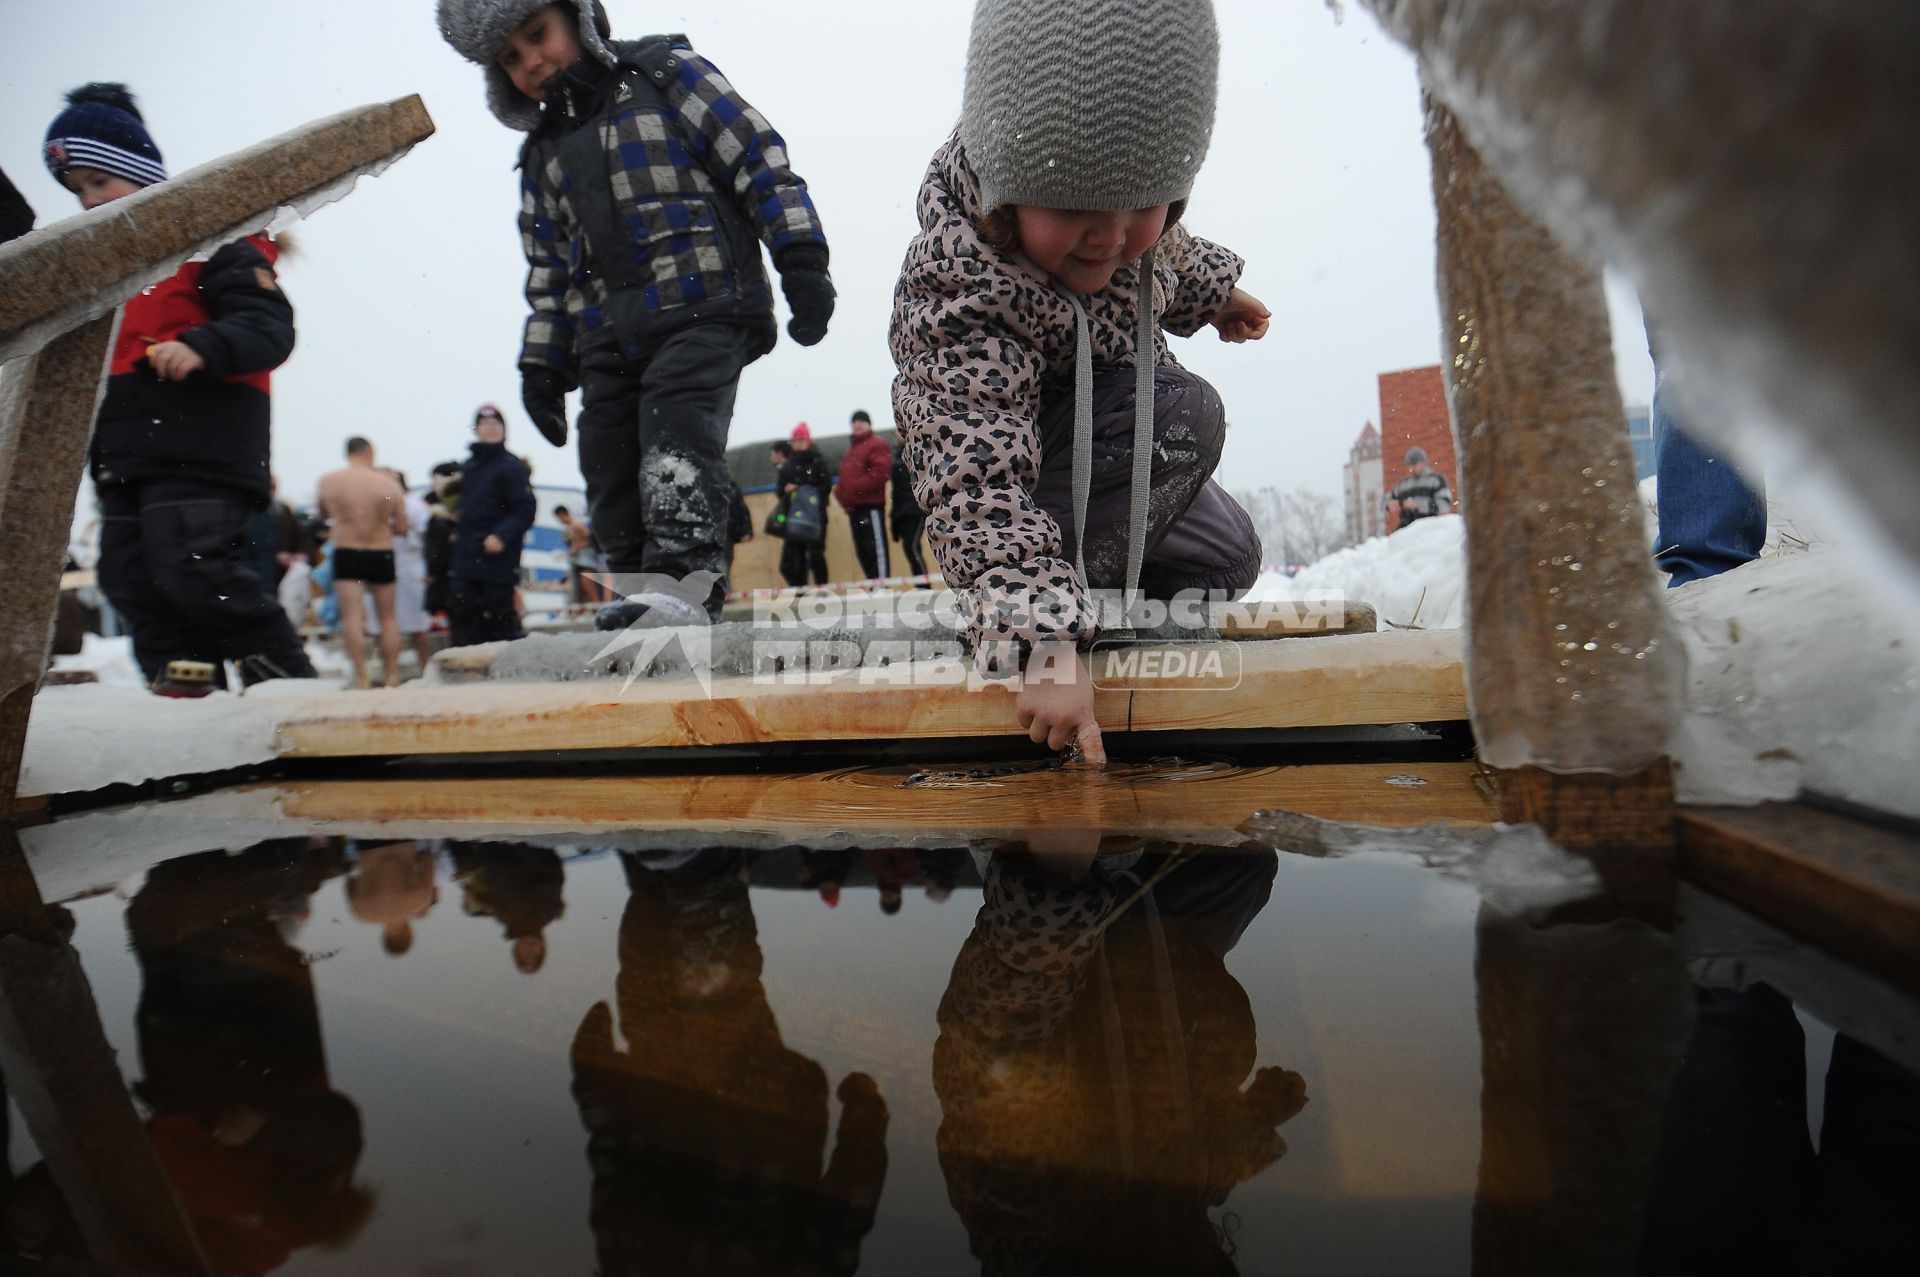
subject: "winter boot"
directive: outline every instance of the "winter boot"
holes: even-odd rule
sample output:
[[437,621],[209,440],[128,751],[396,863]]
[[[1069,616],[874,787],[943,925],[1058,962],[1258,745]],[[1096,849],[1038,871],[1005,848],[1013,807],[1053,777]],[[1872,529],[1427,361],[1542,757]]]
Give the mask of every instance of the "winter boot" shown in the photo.
[[155,695],[176,699],[196,699],[208,696],[214,689],[215,667],[210,663],[188,660],[176,660],[168,663],[160,678],[153,683],[151,690]]

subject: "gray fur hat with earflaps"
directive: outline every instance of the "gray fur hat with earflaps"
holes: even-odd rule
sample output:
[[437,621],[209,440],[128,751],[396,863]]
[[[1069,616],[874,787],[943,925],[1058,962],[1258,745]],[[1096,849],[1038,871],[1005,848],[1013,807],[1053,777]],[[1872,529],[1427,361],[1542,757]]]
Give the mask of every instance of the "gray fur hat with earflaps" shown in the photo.
[[[533,132],[541,122],[541,107],[518,90],[495,60],[506,39],[534,13],[557,0],[439,0],[436,13],[443,38],[461,55],[484,68],[489,109],[508,127],[525,132]],[[611,46],[610,23],[602,0],[558,0],[578,13],[579,39],[584,54],[610,67],[618,60]]]
[[1212,0],[978,0],[972,22],[960,132],[963,146],[988,210],[1012,204],[1072,210],[1125,210],[1173,203],[1188,197],[1208,150],[1214,123],[1219,70],[1219,41]]

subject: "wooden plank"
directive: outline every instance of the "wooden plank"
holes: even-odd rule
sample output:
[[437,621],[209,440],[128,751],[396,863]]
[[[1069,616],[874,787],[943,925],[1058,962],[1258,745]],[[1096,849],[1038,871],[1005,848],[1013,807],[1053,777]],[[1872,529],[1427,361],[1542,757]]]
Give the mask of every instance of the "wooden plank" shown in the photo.
[[1528,767],[1499,773],[1501,819],[1511,823],[1528,823],[1540,826],[1550,839],[1569,850],[1584,851],[1609,848],[1671,849],[1674,838],[1674,791],[1672,765],[1663,760],[1647,771],[1624,777],[1605,774],[1559,775]]
[[[873,683],[862,670],[841,671],[820,682],[766,682],[747,677],[716,679],[708,696],[691,679],[553,684],[488,683],[273,699],[279,755],[292,758],[363,757],[706,747],[816,741],[859,741],[1021,736],[1005,686],[971,690],[962,682],[916,686],[907,681],[932,676],[924,665],[897,665],[889,671],[899,685]],[[1208,670],[1185,677],[1115,679],[1096,693],[1096,708],[1107,731],[1196,732],[1460,720],[1467,712],[1458,631],[1407,631],[1292,642],[1220,644],[1222,678]]]
[[1429,99],[1427,133],[1438,217],[1443,349],[1453,353],[1446,375],[1467,517],[1468,669],[1475,731],[1484,761],[1500,770],[1534,766],[1560,773],[1644,771],[1662,757],[1683,710],[1684,654],[1651,562],[1617,382],[1605,299],[1598,269],[1573,255],[1517,205],[1462,135],[1450,111]]
[[296,203],[399,156],[435,131],[420,97],[411,97],[359,108],[308,125],[194,169],[88,213],[47,226],[0,247],[0,361],[16,359],[88,319],[106,314],[140,289],[171,274],[188,256],[266,227],[283,206]]
[[1343,634],[1373,633],[1379,629],[1377,614],[1373,606],[1362,602],[1348,602],[1341,605],[1339,616],[1324,618],[1310,611],[1265,617],[1258,616],[1259,605],[1216,607],[1217,627],[1223,638],[1243,641]]
[[110,313],[60,337],[33,356],[10,367],[0,386],[0,813],[12,814],[32,698],[45,669],[59,592],[53,587],[62,571],[78,488],[91,436],[91,425],[103,392],[107,356],[118,319]]
[[1680,868],[1683,876],[1763,918],[1909,990],[1920,992],[1920,838],[1843,816],[1788,803],[1750,808],[1682,808],[1679,819]]
[[472,826],[518,833],[581,833],[599,830],[710,833],[717,838],[771,835],[805,845],[810,838],[873,835],[950,837],[959,842],[1018,836],[1023,829],[1070,824],[1116,833],[1226,841],[1254,812],[1277,809],[1345,822],[1397,828],[1432,822],[1485,826],[1498,815],[1471,762],[1236,768],[1122,767],[1105,773],[1013,768],[850,769],[821,774],[591,777],[544,777],[534,781],[332,781],[273,785],[279,811],[292,821],[355,829],[373,822],[401,831],[424,827],[446,837],[448,827]]

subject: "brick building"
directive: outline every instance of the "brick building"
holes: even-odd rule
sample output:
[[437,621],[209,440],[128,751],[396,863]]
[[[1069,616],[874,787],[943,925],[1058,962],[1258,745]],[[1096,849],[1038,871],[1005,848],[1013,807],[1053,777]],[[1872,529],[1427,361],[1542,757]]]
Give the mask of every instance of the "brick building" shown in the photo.
[[1408,449],[1418,446],[1426,452],[1430,464],[1447,479],[1459,509],[1459,472],[1442,370],[1439,364],[1379,375],[1381,484],[1375,505],[1383,504],[1385,492],[1409,472],[1402,459]]

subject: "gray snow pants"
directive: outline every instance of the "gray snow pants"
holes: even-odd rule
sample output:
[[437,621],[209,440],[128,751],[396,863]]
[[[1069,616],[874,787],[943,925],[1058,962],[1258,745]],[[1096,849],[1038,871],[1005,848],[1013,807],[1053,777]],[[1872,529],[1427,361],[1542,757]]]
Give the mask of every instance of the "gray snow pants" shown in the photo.
[[[1258,578],[1263,548],[1248,514],[1211,478],[1223,449],[1226,424],[1223,403],[1209,383],[1182,368],[1160,367],[1155,372],[1154,454],[1140,589],[1147,598],[1166,600],[1188,591],[1205,591],[1220,602],[1241,597]],[[1124,589],[1130,514],[1136,369],[1096,369],[1093,390],[1093,466],[1086,526],[1088,587],[1095,590]],[[1045,393],[1039,424],[1043,456],[1035,499],[1061,526],[1065,558],[1075,558],[1072,475],[1074,393],[1070,381]]]

